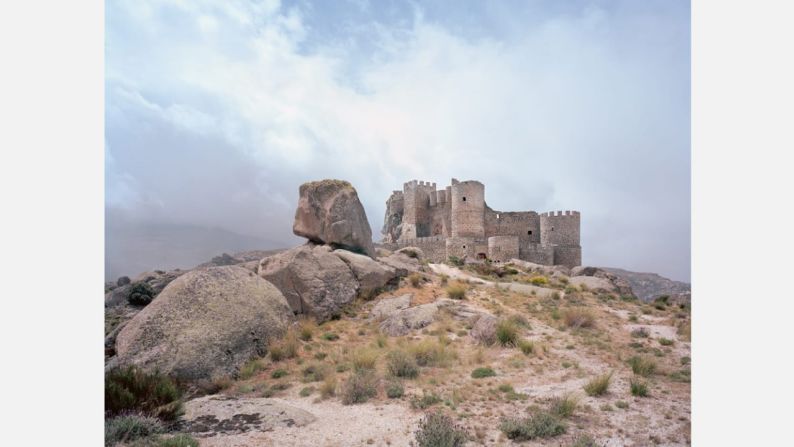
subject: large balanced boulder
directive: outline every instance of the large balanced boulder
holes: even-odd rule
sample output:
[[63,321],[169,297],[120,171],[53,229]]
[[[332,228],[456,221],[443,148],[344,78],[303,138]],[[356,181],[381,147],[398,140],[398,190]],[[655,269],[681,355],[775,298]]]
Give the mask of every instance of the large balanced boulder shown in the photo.
[[311,315],[321,322],[341,314],[342,308],[354,300],[359,288],[359,284],[349,266],[326,245],[307,244],[303,245],[263,259],[258,267],[258,274],[276,286],[286,298],[290,306],[295,313]]
[[345,250],[337,249],[332,252],[349,266],[359,283],[358,295],[369,299],[391,284],[396,286],[399,278],[397,269],[372,259],[372,258]]
[[157,370],[183,380],[196,380],[235,375],[241,366],[253,357],[265,355],[270,342],[283,336],[293,316],[287,301],[277,288],[252,272],[237,266],[224,266],[192,271],[181,276],[169,284],[154,301],[138,313],[119,333],[116,340],[116,365],[135,365],[150,371]]
[[324,180],[305,183],[299,187],[299,200],[293,227],[293,231],[296,235],[304,237],[315,243],[331,244],[335,247],[363,253],[371,257],[375,254],[371,231],[364,209],[353,186],[349,182],[338,180]]

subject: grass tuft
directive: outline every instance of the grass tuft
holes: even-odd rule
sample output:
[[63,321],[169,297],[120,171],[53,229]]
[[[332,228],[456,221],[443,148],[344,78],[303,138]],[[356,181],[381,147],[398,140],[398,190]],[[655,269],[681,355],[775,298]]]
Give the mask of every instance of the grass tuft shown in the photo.
[[541,411],[533,414],[526,418],[520,419],[504,419],[500,425],[500,429],[509,439],[520,442],[540,438],[551,438],[565,433],[566,427],[564,423],[556,416],[550,413]]
[[342,399],[342,403],[345,405],[357,404],[366,402],[371,398],[375,397],[377,393],[377,384],[378,380],[373,370],[360,370],[353,373],[344,384],[341,391]]
[[648,391],[647,384],[641,380],[635,379],[630,379],[630,390],[632,395],[640,397],[648,397]]
[[472,371],[471,377],[476,379],[496,376],[495,372],[492,368],[488,367],[480,367]]
[[465,430],[455,424],[450,417],[438,412],[435,412],[425,415],[419,424],[419,428],[415,434],[418,447],[460,447],[464,446],[469,437]]
[[596,377],[591,380],[583,387],[588,396],[600,396],[605,395],[608,389],[611,379],[613,373],[611,372],[604,374]]

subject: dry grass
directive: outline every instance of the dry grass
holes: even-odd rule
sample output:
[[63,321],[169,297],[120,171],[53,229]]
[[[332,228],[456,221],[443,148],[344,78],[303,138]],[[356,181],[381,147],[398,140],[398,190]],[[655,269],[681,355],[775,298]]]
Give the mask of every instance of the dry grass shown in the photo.
[[289,331],[284,339],[274,342],[269,346],[270,356],[271,360],[277,362],[285,359],[289,359],[297,357],[300,344],[297,337],[293,331]]
[[466,286],[458,282],[447,286],[445,290],[448,297],[452,299],[461,299],[465,298],[467,290]]
[[568,309],[563,312],[563,319],[567,327],[576,329],[581,328],[593,328],[595,325],[595,316],[591,310],[583,308],[571,308],[573,309]]
[[374,349],[365,347],[357,349],[351,353],[350,360],[355,371],[368,370],[374,370],[380,353]]
[[605,374],[598,376],[591,380],[583,387],[586,393],[590,396],[601,396],[605,394],[608,390],[611,379],[613,373],[610,372]]
[[309,318],[301,318],[298,324],[298,339],[305,341],[310,341],[313,335],[317,328],[317,324],[313,319]]

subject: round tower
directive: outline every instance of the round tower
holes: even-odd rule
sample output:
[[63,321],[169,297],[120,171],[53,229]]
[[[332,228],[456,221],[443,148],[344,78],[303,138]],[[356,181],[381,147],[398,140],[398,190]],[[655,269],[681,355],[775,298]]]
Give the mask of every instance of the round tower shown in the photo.
[[484,226],[484,212],[485,208],[484,193],[484,185],[477,181],[472,180],[468,181],[458,182],[453,179],[451,187],[451,197],[448,199],[451,203],[451,219],[452,237],[484,238],[485,233]]

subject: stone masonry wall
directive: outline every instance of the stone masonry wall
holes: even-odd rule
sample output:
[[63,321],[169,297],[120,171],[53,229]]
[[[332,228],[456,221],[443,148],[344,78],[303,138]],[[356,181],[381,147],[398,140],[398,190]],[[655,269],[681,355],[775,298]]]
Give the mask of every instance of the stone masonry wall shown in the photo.
[[458,182],[454,179],[451,188],[451,211],[452,237],[467,237],[484,239],[485,235],[484,224],[484,212],[485,208],[484,195],[484,185],[476,181],[470,181]]
[[509,261],[510,259],[519,258],[519,236],[493,236],[488,238],[488,258],[494,261],[503,262]]

